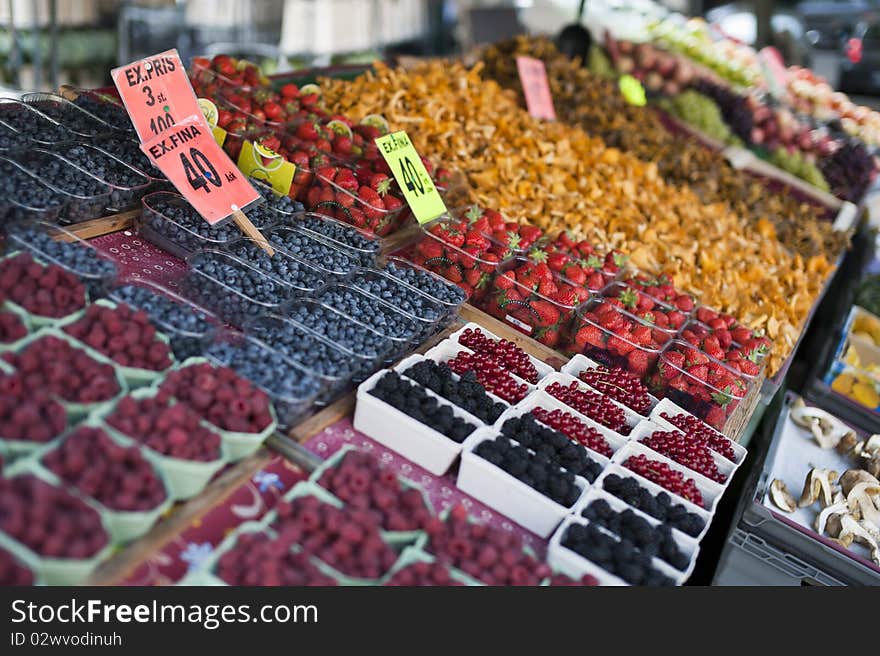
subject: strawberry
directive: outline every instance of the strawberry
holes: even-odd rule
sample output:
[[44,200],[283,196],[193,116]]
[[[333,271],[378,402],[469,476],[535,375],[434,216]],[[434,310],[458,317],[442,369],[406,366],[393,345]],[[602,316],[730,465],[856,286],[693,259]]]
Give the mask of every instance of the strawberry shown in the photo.
[[316,141],[319,137],[316,123],[305,121],[298,126],[295,135],[301,139],[308,141]]
[[467,221],[469,228],[470,229],[485,233],[491,232],[490,222],[485,213],[479,206],[474,205],[469,208],[464,217]]
[[606,345],[607,350],[613,354],[620,355],[627,355],[637,347],[626,339],[613,335],[608,338]]
[[704,421],[711,426],[719,429],[723,427],[726,418],[723,408],[715,406],[711,408],[704,417]]
[[376,173],[371,176],[369,186],[377,192],[380,196],[384,197],[390,189],[392,181],[388,176],[383,173]]
[[755,376],[759,374],[761,370],[760,365],[748,359],[744,359],[737,362],[737,368],[744,374],[748,376]]
[[545,297],[549,298],[555,296],[558,292],[558,288],[556,284],[552,281],[545,281],[540,282],[537,290],[539,294]]
[[680,369],[682,369],[685,365],[685,357],[682,353],[675,351],[669,351],[663,357],[671,364]]
[[631,339],[635,344],[644,346],[650,344],[652,341],[652,332],[650,327],[638,325],[633,328],[631,335]]
[[503,290],[507,290],[513,288],[515,284],[515,275],[512,271],[508,271],[503,273],[496,277],[495,286],[499,289]]
[[563,285],[552,298],[558,304],[567,307],[573,307],[579,304],[580,301],[575,291],[575,289],[567,285]]
[[675,305],[681,312],[688,313],[692,311],[694,306],[694,302],[692,297],[683,293],[682,295],[675,299]]
[[697,379],[702,381],[706,381],[708,377],[708,367],[703,364],[696,364],[689,367],[685,370],[692,376]]
[[551,302],[540,300],[531,300],[529,305],[535,313],[537,317],[537,324],[540,326],[553,326],[560,320],[560,312]]
[[490,242],[482,232],[478,230],[470,229],[466,234],[464,243],[468,246],[471,246],[483,251],[489,248]]
[[464,281],[473,287],[478,288],[482,286],[484,282],[484,274],[478,269],[468,269],[464,274]]
[[521,247],[525,249],[529,248],[534,243],[542,236],[542,230],[536,226],[528,224],[521,224],[519,227],[519,235]]
[[583,268],[576,264],[570,264],[563,269],[562,273],[566,278],[576,285],[584,285],[587,280],[587,273]]
[[558,331],[551,328],[544,331],[537,337],[538,342],[550,347],[555,347],[559,343],[560,335]]
[[730,331],[731,336],[733,340],[741,344],[743,344],[749,340],[752,336],[752,331],[748,328],[744,326],[737,326]]
[[392,195],[387,195],[384,199],[385,209],[390,213],[395,211],[403,207],[403,201],[397,197]]
[[575,339],[575,344],[581,352],[587,344],[603,348],[605,344],[604,339],[605,335],[598,327],[591,325],[585,325],[576,332]]
[[605,284],[605,279],[603,275],[599,272],[595,271],[588,276],[584,286],[593,291],[597,291],[602,288]]
[[641,378],[647,374],[650,365],[648,357],[648,354],[641,350],[637,349],[630,352],[627,357],[627,367],[629,371]]
[[561,252],[556,252],[548,255],[546,260],[549,267],[554,271],[559,272],[563,272],[571,260],[570,256]]

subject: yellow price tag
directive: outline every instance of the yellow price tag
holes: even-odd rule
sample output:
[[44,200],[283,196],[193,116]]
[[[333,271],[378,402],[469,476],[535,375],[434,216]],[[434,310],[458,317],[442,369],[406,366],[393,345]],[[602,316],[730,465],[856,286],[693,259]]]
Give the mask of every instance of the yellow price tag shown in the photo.
[[619,81],[619,89],[626,100],[631,104],[638,106],[645,106],[647,101],[644,88],[638,79],[630,75],[623,75]]
[[219,113],[217,107],[210,99],[204,98],[198,98],[197,101],[208,124],[212,128],[212,133],[215,139],[220,146],[224,145],[227,133],[226,130],[217,125]]
[[242,146],[237,163],[238,168],[248,176],[264,181],[271,185],[274,191],[280,195],[288,195],[296,169],[295,164],[286,160],[283,156],[273,151],[262,144],[245,141]]
[[400,131],[374,139],[399,185],[417,221],[421,224],[429,222],[447,211],[446,206],[405,131]]

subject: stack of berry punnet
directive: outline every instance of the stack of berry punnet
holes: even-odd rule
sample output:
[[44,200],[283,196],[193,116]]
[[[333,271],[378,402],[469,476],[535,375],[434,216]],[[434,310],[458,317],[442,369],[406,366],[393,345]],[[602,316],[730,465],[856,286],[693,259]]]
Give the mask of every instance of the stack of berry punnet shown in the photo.
[[145,312],[153,323],[168,336],[175,356],[180,360],[200,354],[209,333],[216,325],[216,320],[208,311],[193,304],[165,288],[150,282],[140,280],[136,283],[126,284],[112,290],[109,295],[110,299],[117,303],[124,304]]
[[47,93],[27,93],[22,96],[23,102],[37,109],[43,114],[62,125],[70,132],[82,138],[91,139],[109,135],[114,131],[109,125],[61,96]]
[[673,586],[675,581],[658,570],[654,565],[651,557],[639,550],[633,542],[626,538],[618,539],[604,532],[594,523],[584,524],[573,522],[568,527],[562,537],[561,545],[582,556],[599,567],[633,585],[660,586]]
[[[28,328],[20,316],[14,312],[7,310],[0,310],[0,344],[5,345],[10,345],[28,335]],[[2,301],[0,301],[0,307],[2,307]]]
[[219,318],[241,327],[248,319],[271,312],[278,312],[283,304],[291,298],[291,288],[253,266],[230,254],[214,250],[198,252],[187,259],[189,271],[181,286],[186,297],[214,312]]
[[500,365],[524,380],[532,384],[538,383],[540,374],[528,354],[513,342],[505,339],[493,339],[484,334],[480,328],[467,328],[458,336],[458,342],[472,351],[490,356]]
[[649,458],[643,454],[631,455],[623,462],[623,466],[677,495],[699,506],[704,508],[704,499],[694,480],[681,473],[664,462]]
[[266,393],[228,367],[217,367],[208,363],[202,362],[187,365],[169,372],[159,387],[156,396],[157,401],[167,403],[173,400],[192,409],[204,420],[221,430],[245,433],[261,433],[273,424],[273,419],[270,400]]
[[404,378],[394,371],[389,371],[380,377],[368,393],[437,432],[460,444],[478,427],[455,415],[452,406],[440,402],[436,397],[431,395],[420,385]]
[[692,537],[698,537],[705,527],[706,522],[698,515],[689,511],[683,504],[675,502],[666,491],[661,491],[655,495],[641,485],[639,481],[633,477],[609,473],[602,481],[603,489],[631,506],[680,531]]
[[[561,231],[553,238],[538,243],[536,249],[546,252],[548,265],[554,271],[585,286],[592,291],[598,291],[617,278],[629,258],[618,251],[611,251],[604,256],[596,250],[593,244],[586,240],[575,241],[569,231]],[[585,276],[582,280],[581,273]]]
[[489,425],[493,424],[506,409],[506,405],[488,395],[484,387],[478,382],[475,371],[468,371],[457,378],[447,364],[425,359],[402,371],[403,375],[426,387]]
[[334,467],[326,469],[316,482],[351,508],[366,508],[373,512],[381,527],[388,531],[413,531],[422,529],[433,515],[421,492],[416,487],[404,487],[391,469],[383,469],[377,459],[370,454],[353,449],[346,452]]
[[13,555],[5,549],[0,548],[0,587],[7,586],[29,586],[34,585],[35,581],[34,573],[25,565],[17,561]]
[[429,270],[458,285],[472,302],[478,302],[488,293],[500,259],[496,253],[492,252],[493,242],[478,228],[473,230],[467,219],[451,217],[436,220],[421,227],[422,234],[419,240],[413,247],[403,254],[405,258]]
[[66,206],[66,198],[61,194],[9,160],[0,158],[0,193],[2,197],[0,208],[4,224],[18,220],[28,221],[37,220],[55,221]]
[[174,363],[173,355],[167,342],[162,339],[145,311],[132,309],[129,305],[114,305],[101,299],[96,303],[89,305],[81,318],[64,326],[63,330],[75,339],[114,361],[121,366],[152,371],[164,371]]
[[84,284],[73,274],[54,264],[45,266],[34,259],[30,253],[20,253],[16,255],[0,260],[0,295],[19,306],[35,317],[50,319],[63,318],[86,307],[87,295]]
[[541,407],[536,407],[531,410],[531,414],[542,423],[565,435],[570,439],[585,446],[595,452],[609,458],[613,455],[613,451],[607,440],[598,430],[589,426],[573,414],[557,409],[551,411]]
[[200,462],[214,462],[222,457],[220,434],[202,425],[200,415],[185,403],[170,404],[158,396],[139,398],[128,396],[121,398],[113,410],[104,420],[106,424],[125,436],[148,447],[159,454],[179,459]]
[[480,231],[490,239],[489,251],[496,255],[502,260],[512,257],[525,255],[542,237],[542,230],[536,226],[509,221],[498,211],[474,205],[464,210],[454,210],[452,213],[468,220],[471,229]]
[[446,362],[447,366],[455,373],[462,375],[470,371],[474,372],[477,380],[484,388],[503,400],[512,404],[518,403],[530,392],[527,384],[520,382],[505,369],[497,363],[493,357],[480,353],[470,353],[466,351],[459,351],[455,356]]
[[703,420],[714,428],[723,429],[728,419],[752,388],[750,381],[740,373],[732,370],[686,342],[675,340],[664,351],[654,373],[648,380],[649,387],[659,396],[665,397]]
[[547,264],[544,252],[535,250],[529,258],[517,257],[500,266],[489,294],[480,306],[489,313],[503,320],[547,346],[554,347],[570,340],[569,332],[576,308],[591,297],[588,288],[555,274]]
[[265,533],[255,532],[239,534],[234,545],[218,558],[214,570],[217,576],[227,584],[237,586],[337,586],[336,580],[325,574],[313,563],[310,555],[303,552],[295,553],[287,541],[272,537]]
[[736,455],[729,439],[692,415],[681,413],[671,415],[666,412],[660,412],[660,418],[671,424],[686,434],[691,440],[705,445],[731,462],[736,462]]
[[501,428],[503,434],[538,454],[543,456],[576,475],[581,476],[591,483],[598,477],[602,470],[602,465],[591,457],[587,450],[561,432],[552,429],[538,422],[531,413],[507,419]]
[[416,320],[423,336],[428,336],[435,331],[437,324],[446,312],[446,308],[433,298],[409,287],[395,278],[375,269],[358,269],[349,276],[347,283],[383,301]]
[[609,397],[584,388],[578,381],[573,381],[567,386],[559,382],[555,382],[545,388],[546,393],[562,402],[585,416],[619,434],[628,435],[633,427],[627,424],[626,413]]
[[176,193],[161,191],[146,195],[142,199],[143,210],[140,217],[139,230],[146,238],[162,248],[182,257],[206,248],[218,248],[241,237],[241,233],[233,222],[223,222],[213,225],[208,224],[184,198]]
[[550,568],[525,552],[521,538],[513,533],[470,521],[466,511],[462,506],[458,505],[451,509],[445,521],[435,517],[428,524],[425,529],[428,536],[426,551],[435,556],[438,562],[447,564],[488,585],[536,586],[552,574]]
[[575,474],[559,466],[555,459],[532,451],[525,447],[512,441],[508,436],[502,434],[483,441],[474,448],[473,453],[502,469],[508,474],[565,508],[570,508],[580,497],[582,490],[576,483]]
[[606,366],[623,368],[641,379],[645,378],[659,357],[662,346],[674,335],[655,328],[625,311],[618,305],[610,302],[614,299],[604,299],[593,302],[578,311],[578,317],[572,331],[574,335],[573,343],[568,350],[578,353],[583,353],[592,359]]
[[4,354],[2,358],[16,370],[20,387],[30,394],[42,392],[51,394],[68,403],[92,404],[111,400],[122,391],[115,369],[111,364],[95,361],[83,348],[78,348],[59,336],[49,334],[40,336],[17,352]]
[[3,98],[0,102],[0,115],[5,123],[36,144],[53,147],[60,143],[66,143],[74,140],[75,136],[61,125],[36,109],[17,100]]
[[675,539],[669,526],[661,524],[657,527],[630,508],[621,511],[615,510],[605,499],[599,498],[592,501],[581,513],[583,517],[615,534],[620,538],[629,540],[645,555],[659,558],[680,571],[684,571],[688,568],[690,560],[687,554],[682,551]]
[[695,307],[694,297],[690,294],[681,291],[675,288],[671,276],[665,272],[658,275],[653,275],[638,271],[634,271],[623,278],[621,282],[634,289],[678,310],[688,316],[692,313]]
[[38,555],[44,558],[82,560],[94,557],[108,546],[109,538],[98,512],[84,501],[65,490],[51,485],[32,475],[21,475],[9,478],[0,478],[0,530]]
[[322,240],[313,236],[306,232],[284,226],[278,226],[268,231],[265,235],[273,245],[296,257],[301,259],[322,270],[329,276],[343,277],[349,274],[357,268],[357,261],[345,251],[337,248]]
[[27,170],[64,197],[67,202],[64,218],[69,222],[74,223],[100,216],[108,206],[111,193],[111,187],[85,171],[74,165],[58,154],[42,150],[35,150],[19,158],[19,163]]
[[32,443],[36,444],[48,442],[62,433],[67,423],[67,414],[63,405],[51,397],[46,390],[29,388],[23,372],[17,372],[0,376],[0,439]]
[[275,510],[276,517],[269,527],[277,531],[279,540],[290,545],[299,545],[305,553],[313,555],[345,576],[361,579],[376,580],[385,575],[397,560],[397,554],[383,539],[380,525],[373,511],[366,508],[339,508],[321,501],[316,496],[308,495],[278,502]]
[[409,340],[422,334],[423,328],[419,323],[392,305],[348,285],[338,284],[324,290],[317,298],[321,303],[346,314],[353,319],[398,342],[398,348],[406,349]]
[[286,219],[284,224],[294,228],[298,231],[304,232],[341,250],[358,261],[361,266],[373,266],[381,249],[381,242],[377,239],[352,226],[323,215],[309,212],[299,212]]
[[[688,319],[688,314],[675,307],[659,301],[646,293],[637,290],[623,283],[613,283],[602,292],[603,296],[611,302],[617,304],[629,313],[664,333],[675,334],[684,326]],[[662,333],[658,333],[657,340],[664,341]]]
[[448,565],[436,562],[419,561],[406,566],[396,572],[384,585],[389,586],[418,587],[425,586],[429,587],[450,586],[465,586],[464,582],[451,576]]
[[72,101],[75,105],[95,116],[119,131],[133,133],[135,129],[123,105],[106,98],[90,92],[82,92]]
[[384,358],[393,350],[396,344],[388,337],[355,320],[343,313],[312,299],[301,299],[291,304],[286,314],[288,318],[325,337],[358,355],[378,363],[379,359]]
[[329,165],[318,169],[313,182],[306,195],[305,203],[310,211],[321,213],[354,226],[367,232],[382,237],[394,233],[411,214],[405,203],[392,188],[393,179],[384,173],[366,174],[362,171],[344,166]]
[[81,279],[87,286],[89,293],[94,297],[103,293],[107,285],[117,274],[117,268],[113,261],[99,252],[93,247],[70,232],[58,226],[44,222],[35,222],[15,225],[8,232],[9,243],[13,247],[32,252],[38,259],[61,266]]
[[460,287],[451,283],[442,277],[404,259],[396,256],[386,257],[386,262],[381,271],[428,295],[450,310],[450,314],[454,314],[457,309],[466,299],[466,295]]
[[111,188],[109,204],[109,209],[119,211],[126,209],[136,204],[144,194],[148,191],[151,181],[145,174],[97,148],[86,144],[75,144],[60,149],[60,153],[67,160],[76,166],[86,171]]
[[63,442],[43,455],[40,461],[42,465],[59,477],[63,482],[111,510],[125,512],[144,512],[152,510],[163,504],[169,498],[163,481],[137,446],[124,447],[116,443],[99,428],[81,426],[66,436]]
[[708,478],[722,484],[727,481],[727,477],[719,471],[718,467],[713,457],[713,452],[704,444],[691,439],[690,437],[679,431],[662,431],[658,430],[649,435],[642,437],[639,441],[647,447]]
[[290,426],[309,408],[320,391],[321,383],[314,374],[262,343],[247,336],[233,335],[228,341],[222,340],[215,341],[207,350],[205,355],[219,365],[229,367],[264,391],[271,397],[281,425]]
[[271,256],[264,250],[258,242],[247,238],[243,238],[228,245],[228,250],[231,254],[261,271],[274,279],[290,288],[291,295],[301,294],[305,295],[314,293],[325,285],[327,281],[326,273],[314,266],[281,249],[275,249],[275,254]]
[[647,388],[638,377],[619,367],[610,368],[600,365],[579,372],[578,378],[599,392],[621,403],[640,415],[646,416],[650,410],[652,402]]

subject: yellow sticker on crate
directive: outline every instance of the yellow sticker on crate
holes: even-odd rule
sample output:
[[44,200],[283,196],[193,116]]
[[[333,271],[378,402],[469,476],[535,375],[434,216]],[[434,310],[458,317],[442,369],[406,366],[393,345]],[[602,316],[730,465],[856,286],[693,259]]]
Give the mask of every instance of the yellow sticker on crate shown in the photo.
[[444,202],[408,136],[404,130],[376,138],[375,142],[391,170],[403,193],[405,198],[417,221],[421,224],[429,222],[447,211]]
[[210,99],[204,98],[198,98],[198,103],[215,139],[220,146],[224,145],[227,134],[226,130],[217,125],[219,116],[219,112],[216,106]]
[[288,195],[296,169],[296,165],[288,161],[280,154],[259,143],[245,141],[242,145],[237,164],[239,169],[246,175],[269,183],[275,192],[281,195]]

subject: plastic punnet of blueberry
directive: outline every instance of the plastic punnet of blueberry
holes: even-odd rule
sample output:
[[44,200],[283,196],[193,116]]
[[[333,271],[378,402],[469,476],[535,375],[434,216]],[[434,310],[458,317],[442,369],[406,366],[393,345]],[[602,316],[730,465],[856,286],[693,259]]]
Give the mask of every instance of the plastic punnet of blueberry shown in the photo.
[[65,198],[60,194],[8,161],[0,159],[0,196],[20,206],[38,209],[47,209],[56,208],[64,204]]
[[10,128],[0,124],[0,151],[8,151],[23,148],[29,145],[30,141],[26,136]]
[[99,150],[85,145],[78,144],[61,149],[60,153],[67,159],[96,177],[111,185],[128,189],[148,185],[150,181],[146,176],[113,157],[105,154]]
[[250,300],[267,305],[277,305],[287,299],[287,290],[284,285],[239,261],[235,258],[227,254],[214,251],[205,251],[197,255],[191,262],[192,268],[219,283],[237,292]]
[[28,104],[33,106],[43,113],[59,123],[72,132],[87,137],[93,137],[108,134],[109,130],[107,125],[64,99],[48,97],[29,100],[25,98]]
[[164,174],[157,168],[152,163],[140,149],[137,143],[131,139],[126,137],[114,137],[96,142],[96,146],[148,175],[152,178],[159,179],[165,179]]
[[50,232],[35,225],[18,224],[10,232],[13,242],[31,251],[39,258],[53,262],[66,268],[86,282],[96,278],[109,280],[117,274],[117,268],[113,261],[99,256],[93,248],[79,241],[66,241],[56,240]]
[[390,275],[448,305],[457,305],[463,303],[466,297],[464,291],[456,285],[441,280],[427,272],[414,268],[399,265],[393,262],[388,262],[383,270]]
[[290,219],[294,227],[304,229],[328,239],[345,248],[350,252],[358,256],[362,265],[370,266],[374,263],[375,259],[381,248],[380,241],[368,237],[352,226],[312,213],[304,213]]
[[279,227],[271,230],[267,235],[272,244],[323,269],[331,274],[341,276],[347,275],[357,267],[357,263],[344,252],[306,234],[289,228]]
[[207,247],[218,246],[241,237],[241,233],[233,221],[228,221],[213,225],[208,224],[182,196],[167,192],[159,192],[144,197],[142,219],[145,225],[185,253],[192,253]]
[[499,435],[494,438],[483,441],[474,449],[474,453],[497,466],[512,476],[564,507],[571,507],[577,501],[582,491],[576,484],[575,475],[570,471],[563,469],[546,455],[535,453],[524,447],[514,443],[506,435]]
[[286,195],[277,194],[272,188],[264,182],[254,178],[248,178],[252,185],[265,201],[266,205],[274,211],[287,215],[303,211],[304,205]]
[[348,316],[325,306],[315,301],[301,301],[292,305],[287,313],[288,317],[358,355],[371,359],[385,356],[393,347],[392,340],[361,324],[353,322]]
[[353,273],[349,280],[352,285],[381,299],[408,314],[427,321],[437,321],[444,315],[445,309],[440,303],[427,296],[415,292],[393,278],[385,276],[376,271],[370,270],[361,270]]
[[356,290],[343,285],[336,285],[324,291],[319,298],[321,302],[348,315],[354,319],[384,334],[396,339],[407,339],[418,333],[418,329],[414,321],[403,314]]
[[134,132],[134,127],[124,107],[113,102],[98,99],[86,93],[87,94],[81,94],[72,102],[77,106],[102,120],[106,123],[118,130]]
[[73,140],[74,136],[61,125],[49,119],[21,103],[9,101],[0,101],[0,118],[17,131],[35,143],[54,145],[58,143]]
[[324,274],[320,270],[281,251],[276,251],[274,256],[270,256],[261,248],[259,244],[249,239],[243,239],[229,245],[228,249],[232,254],[289,286],[296,292],[306,294],[314,292],[325,284]]

